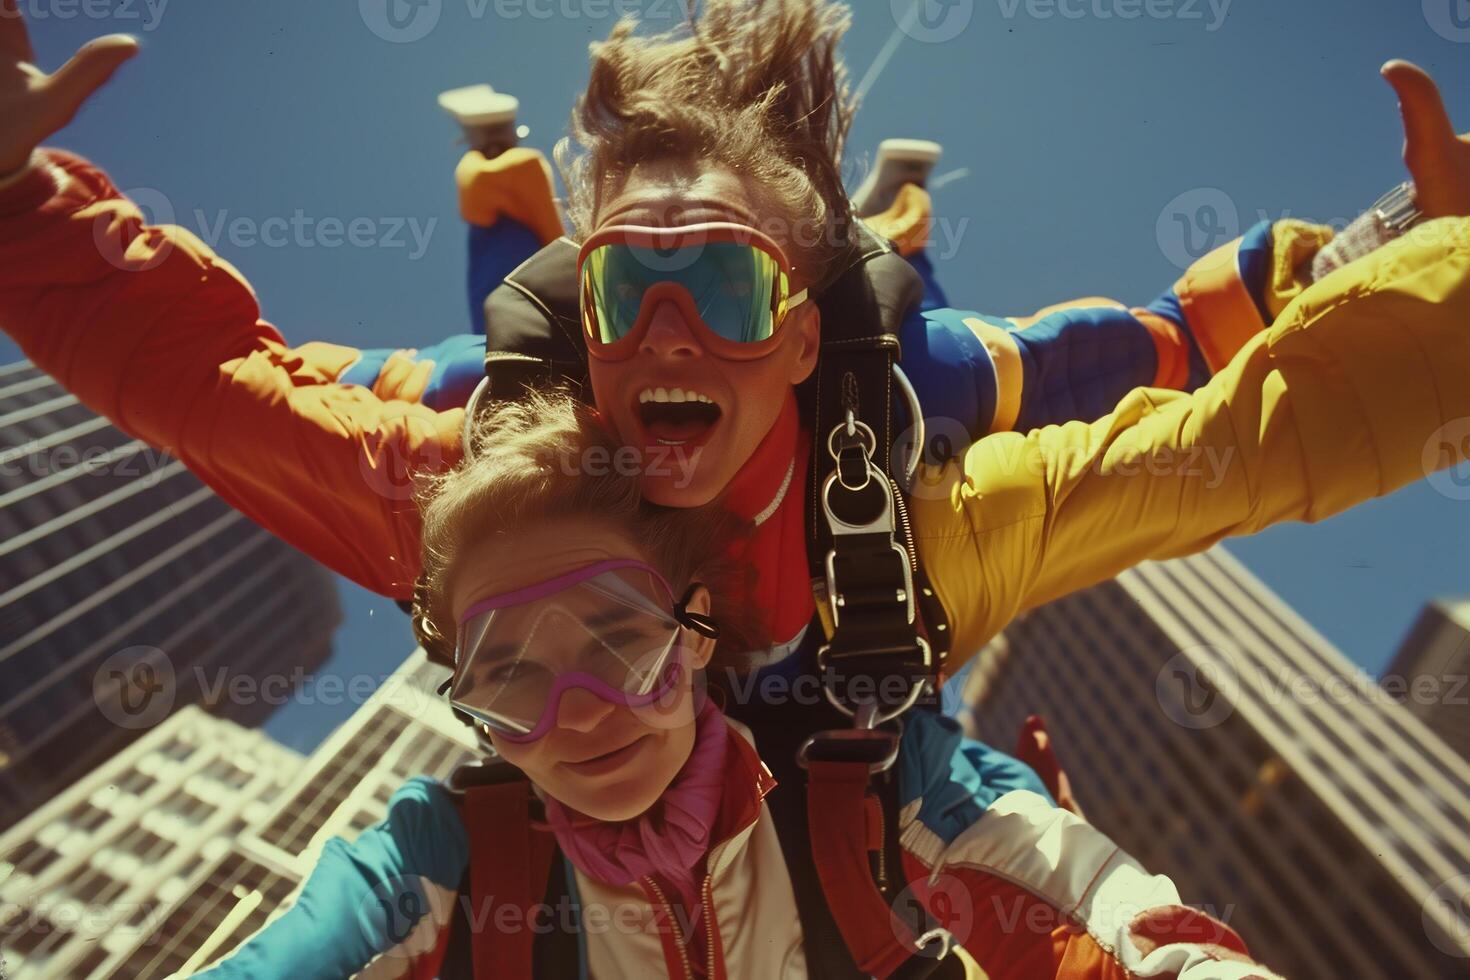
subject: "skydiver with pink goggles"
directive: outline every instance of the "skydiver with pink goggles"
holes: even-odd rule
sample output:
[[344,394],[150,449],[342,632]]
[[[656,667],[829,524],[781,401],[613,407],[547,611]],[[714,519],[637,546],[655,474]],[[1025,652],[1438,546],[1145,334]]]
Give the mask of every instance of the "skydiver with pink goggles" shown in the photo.
[[474,601],[459,620],[455,656],[455,675],[449,689],[450,703],[503,740],[522,744],[540,739],[555,723],[562,695],[573,687],[585,690],[610,703],[634,709],[656,709],[675,691],[681,674],[688,671],[677,641],[682,627],[715,640],[720,633],[712,618],[686,608],[696,583],[676,602],[670,585],[656,569],[634,558],[599,561],[533,585]]

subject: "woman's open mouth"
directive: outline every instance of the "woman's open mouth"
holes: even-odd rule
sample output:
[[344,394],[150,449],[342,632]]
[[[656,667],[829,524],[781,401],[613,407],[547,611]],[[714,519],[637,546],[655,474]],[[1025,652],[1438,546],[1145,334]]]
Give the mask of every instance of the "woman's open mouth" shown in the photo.
[[634,412],[648,434],[660,444],[674,446],[702,443],[712,431],[722,415],[721,407],[707,395],[690,389],[680,388],[648,387],[639,392]]
[[616,750],[578,762],[563,762],[564,766],[574,773],[581,776],[598,776],[614,772],[636,756],[641,749],[652,737],[651,732],[636,739],[632,742]]

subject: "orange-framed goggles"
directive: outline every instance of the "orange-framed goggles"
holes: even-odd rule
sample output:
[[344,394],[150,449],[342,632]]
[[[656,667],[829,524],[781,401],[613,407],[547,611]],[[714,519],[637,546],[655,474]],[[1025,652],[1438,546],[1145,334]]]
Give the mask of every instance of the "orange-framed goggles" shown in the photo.
[[635,353],[656,309],[664,302],[674,302],[710,352],[726,358],[753,359],[769,353],[789,312],[807,299],[807,290],[791,293],[790,263],[774,240],[752,227],[735,223],[713,222],[680,227],[613,226],[596,231],[581,247],[578,263],[581,312],[588,353],[602,360],[621,360]]

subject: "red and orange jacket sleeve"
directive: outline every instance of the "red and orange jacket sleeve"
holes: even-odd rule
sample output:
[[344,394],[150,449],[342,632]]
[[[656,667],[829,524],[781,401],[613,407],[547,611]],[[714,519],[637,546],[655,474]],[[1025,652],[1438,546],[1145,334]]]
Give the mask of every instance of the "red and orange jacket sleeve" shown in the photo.
[[414,478],[450,467],[458,460],[463,410],[434,411],[416,402],[383,398],[378,390],[334,383],[357,351],[319,342],[292,349],[262,316],[255,294],[236,270],[183,228],[147,226],[139,209],[119,193],[103,172],[75,155],[48,149],[32,171],[0,190],[0,324],[34,363],[122,430],[176,456],[224,499],[264,527],[366,588],[393,597],[410,597],[419,561],[419,529]]
[[905,834],[904,872],[910,892],[992,980],[1281,980],[1274,972],[1254,960],[1241,938],[1218,918],[1184,904],[1170,878],[1152,874],[1087,821],[1023,790],[997,798],[980,819],[948,840],[910,828]]

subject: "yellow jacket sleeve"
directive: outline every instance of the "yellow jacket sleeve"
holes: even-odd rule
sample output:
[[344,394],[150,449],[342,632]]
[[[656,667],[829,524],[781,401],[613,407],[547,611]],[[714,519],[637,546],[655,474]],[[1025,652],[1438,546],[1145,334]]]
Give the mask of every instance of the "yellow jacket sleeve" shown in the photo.
[[1074,422],[1023,433],[1000,432],[977,441],[958,461],[926,471],[910,498],[916,542],[936,592],[951,616],[953,665],[971,656],[1020,611],[1106,579],[1143,560],[1172,558],[1203,550],[1226,536],[1248,534],[1283,520],[1316,521],[1466,459],[1470,440],[1453,438],[1458,426],[1470,427],[1470,217],[1428,222],[1392,244],[1297,292],[1267,331],[1255,335],[1217,375],[1193,394],[1147,387],[1130,392],[1113,413],[1093,423]]

